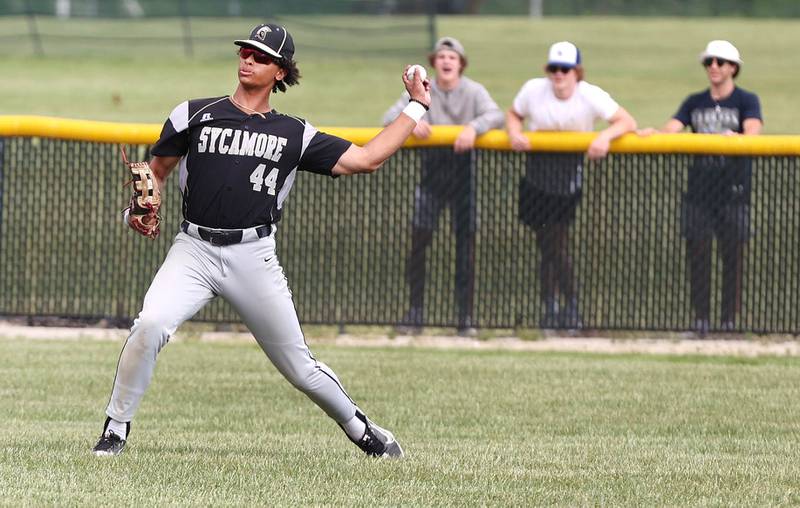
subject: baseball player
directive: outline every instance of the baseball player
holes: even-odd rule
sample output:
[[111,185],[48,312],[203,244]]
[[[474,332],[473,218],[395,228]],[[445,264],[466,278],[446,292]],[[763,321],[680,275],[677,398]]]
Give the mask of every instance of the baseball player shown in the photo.
[[[712,156],[697,156],[689,167],[687,191],[683,197],[681,209],[681,228],[687,243],[686,256],[689,269],[692,305],[695,315],[694,330],[702,336],[710,329],[710,304],[712,239],[716,234],[718,254],[722,261],[721,329],[732,332],[736,328],[735,319],[741,308],[741,294],[744,248],[750,236],[750,202],[752,171],[750,157]],[[705,90],[688,96],[675,114],[659,131],[667,133],[677,133],[689,126],[693,132],[733,135],[759,135],[763,126],[759,96],[734,85],[743,63],[738,49],[728,41],[715,40],[710,42],[700,56],[700,63],[704,66],[710,86]],[[642,135],[648,135],[658,131],[650,128],[638,131]]]
[[[579,329],[582,325],[578,307],[576,286],[569,248],[569,226],[573,222],[582,193],[583,154],[548,154],[536,153],[526,157],[526,174],[520,184],[520,219],[534,230],[540,255],[540,292],[544,308],[540,322],[542,328],[564,327]],[[544,68],[547,77],[531,79],[522,86],[506,116],[506,123],[512,149],[516,151],[531,151],[530,141],[523,133],[523,122],[527,119],[529,131],[592,131],[597,120],[605,120],[608,124],[590,144],[587,154],[590,159],[603,159],[607,154],[612,140],[636,128],[636,123],[629,113],[601,88],[585,81],[580,50],[571,42],[563,41],[552,45],[549,50],[547,63]],[[561,307],[556,288],[563,299]]]
[[[416,187],[411,252],[408,261],[406,273],[410,291],[410,307],[400,328],[401,332],[418,333],[423,322],[425,271],[425,251],[432,241],[439,217],[446,206],[450,206],[452,224],[456,241],[455,293],[458,310],[458,334],[464,336],[477,335],[473,320],[475,263],[476,201],[475,153],[473,149],[476,137],[491,129],[503,127],[504,115],[484,86],[462,75],[468,63],[465,50],[459,41],[451,37],[443,37],[437,41],[429,57],[429,62],[436,72],[436,77],[431,86],[432,107],[412,132],[416,138],[425,139],[431,136],[431,125],[465,125],[451,148],[428,149],[422,152],[420,184]],[[405,92],[384,116],[384,126],[394,121],[408,102],[409,96]]]
[[241,317],[269,359],[291,384],[303,392],[342,428],[348,438],[370,456],[402,457],[404,453],[392,433],[374,424],[350,398],[333,370],[313,357],[305,341],[284,273],[277,256],[275,234],[285,201],[300,170],[333,177],[373,172],[403,144],[430,105],[429,85],[417,74],[402,78],[410,99],[402,114],[363,147],[318,131],[303,119],[277,112],[269,105],[270,94],[299,83],[292,38],[285,28],[272,23],[255,26],[248,38],[234,41],[239,48],[238,85],[233,95],[185,101],[172,110],[152,151],[149,167],[153,171],[155,188],[161,188],[172,170],[178,166],[184,219],[167,257],[152,282],[120,356],[102,435],[92,451],[96,455],[118,455],[125,448],[133,419],[152,376],[158,354],[178,327],[217,295],[226,299]]

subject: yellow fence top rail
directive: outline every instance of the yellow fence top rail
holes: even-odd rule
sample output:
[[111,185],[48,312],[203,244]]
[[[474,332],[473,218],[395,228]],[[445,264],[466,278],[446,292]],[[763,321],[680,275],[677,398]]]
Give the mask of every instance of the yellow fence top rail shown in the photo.
[[[614,141],[611,146],[611,151],[617,153],[665,153],[751,155],[800,155],[800,135],[731,136],[682,133],[678,134],[658,134],[646,137],[629,134]],[[151,144],[157,141],[162,125],[105,122],[37,116],[0,116],[0,137],[37,137],[109,143],[140,144]],[[530,140],[534,151],[563,152],[585,152],[597,133],[561,132],[526,133]],[[451,146],[463,127],[459,126],[434,126],[431,137],[422,141],[413,137],[404,145],[408,147],[425,146]],[[323,131],[349,140],[362,146],[379,132],[379,128],[318,127]],[[476,142],[476,148],[499,150],[511,150],[507,134],[501,130],[492,130],[479,137]]]
[[153,124],[134,124],[80,120],[38,116],[0,116],[0,136],[11,137],[37,137],[84,141],[90,141],[110,143],[143,144],[151,144],[157,140],[162,126]]

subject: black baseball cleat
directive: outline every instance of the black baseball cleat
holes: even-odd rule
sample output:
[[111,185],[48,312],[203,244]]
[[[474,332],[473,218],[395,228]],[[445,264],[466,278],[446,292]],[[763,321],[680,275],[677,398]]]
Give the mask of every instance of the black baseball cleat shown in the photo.
[[[93,455],[98,456],[115,456],[121,454],[127,442],[111,430],[107,429],[110,418],[105,421],[106,422],[103,433],[97,443],[92,450]],[[126,423],[128,434],[130,431],[130,422]]]
[[366,424],[366,430],[364,436],[359,440],[355,440],[351,439],[357,446],[369,456],[375,457],[394,458],[403,458],[404,454],[401,447],[391,432],[376,425],[364,415],[361,411],[357,410],[355,415]]
[[115,434],[114,432],[109,430],[104,433],[92,450],[92,453],[96,456],[113,456],[118,455],[123,451],[126,441]]

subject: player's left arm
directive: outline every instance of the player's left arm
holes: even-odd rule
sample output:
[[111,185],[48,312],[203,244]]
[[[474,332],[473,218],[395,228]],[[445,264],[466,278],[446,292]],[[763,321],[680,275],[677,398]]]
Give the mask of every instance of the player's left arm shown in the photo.
[[373,138],[363,146],[351,145],[338,160],[332,170],[333,175],[350,175],[360,173],[370,173],[375,171],[393,154],[399,149],[411,134],[425,110],[431,103],[430,84],[421,80],[416,73],[411,81],[404,70],[402,79],[412,101],[400,115]]
[[600,132],[590,145],[587,153],[590,159],[599,159],[606,156],[610,147],[610,142],[626,133],[634,131],[637,125],[635,120],[621,105],[614,114],[609,119],[609,126]]
[[156,182],[159,189],[163,189],[163,183],[178,163],[181,157],[173,156],[153,156],[149,162],[149,165],[156,179]]
[[162,204],[161,191],[164,181],[180,159],[180,157],[168,156],[170,157],[155,156],[148,162],[141,162],[129,163],[123,149],[122,154],[124,163],[128,166],[132,176],[133,192],[128,207],[122,211],[123,222],[140,234],[151,239],[156,239],[160,231],[161,217],[159,213]]

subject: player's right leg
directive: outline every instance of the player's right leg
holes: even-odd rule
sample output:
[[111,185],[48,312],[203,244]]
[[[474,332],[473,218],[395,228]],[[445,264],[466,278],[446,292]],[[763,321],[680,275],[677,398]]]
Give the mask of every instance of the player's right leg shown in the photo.
[[214,279],[219,269],[218,265],[219,259],[214,259],[211,245],[180,233],[147,291],[141,312],[135,320],[119,358],[111,396],[106,409],[107,418],[101,438],[93,449],[95,455],[118,455],[124,447],[132,420],[144,394],[151,381],[158,354],[181,323],[193,316],[200,308],[215,296]]
[[228,247],[237,261],[230,267],[230,271],[223,283],[219,294],[227,300],[240,315],[271,362],[291,384],[306,395],[342,428],[350,439],[370,456],[403,457],[403,452],[392,433],[372,423],[350,398],[336,374],[325,364],[313,357],[305,341],[284,273],[276,255],[274,238],[270,236],[257,241]]

